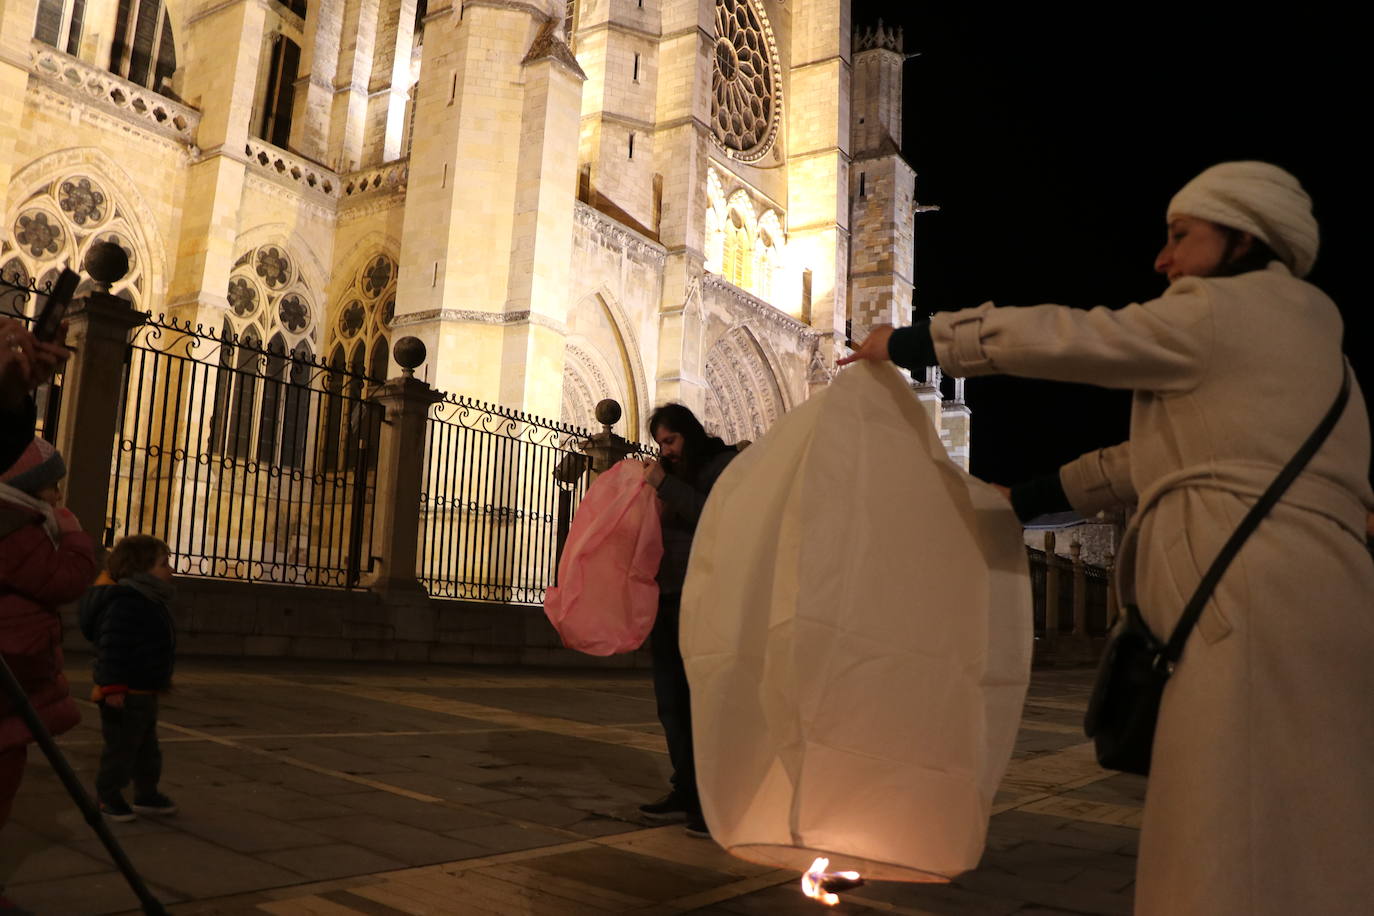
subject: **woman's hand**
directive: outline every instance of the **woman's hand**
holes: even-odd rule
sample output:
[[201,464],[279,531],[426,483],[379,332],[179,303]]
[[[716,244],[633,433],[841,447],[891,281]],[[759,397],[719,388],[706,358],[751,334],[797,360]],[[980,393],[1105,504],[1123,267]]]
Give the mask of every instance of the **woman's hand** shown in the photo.
[[873,327],[860,345],[852,354],[837,361],[837,366],[842,366],[860,360],[885,361],[890,360],[888,347],[889,341],[894,329],[891,325],[882,324]]
[[665,478],[665,472],[660,462],[652,458],[644,458],[640,459],[644,469],[644,478],[650,485],[656,489],[662,482]]
[[[12,407],[21,402],[28,393],[49,379],[71,353],[60,343],[38,341],[21,322],[0,317],[0,406]],[[64,321],[58,339],[64,339],[66,325]]]

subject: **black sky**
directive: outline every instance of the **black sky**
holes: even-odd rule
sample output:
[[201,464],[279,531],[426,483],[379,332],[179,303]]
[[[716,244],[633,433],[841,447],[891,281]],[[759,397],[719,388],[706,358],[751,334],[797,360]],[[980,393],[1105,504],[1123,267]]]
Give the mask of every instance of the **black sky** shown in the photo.
[[[1363,137],[1369,79],[1362,33],[1347,19],[1308,6],[1287,6],[1278,14],[1258,5],[1101,4],[1094,15],[1044,4],[900,3],[854,0],[855,27],[877,20],[904,26],[907,52],[921,52],[905,67],[904,152],[917,171],[918,198],[943,210],[917,217],[916,305],[925,312],[972,306],[990,299],[1003,306],[1055,302],[1076,306],[1117,305],[1154,298],[1165,286],[1151,266],[1163,238],[1164,206],[1181,185],[1209,164],[1230,159],[1265,159],[1293,171],[1312,195],[1324,239],[1312,280],[1339,303],[1347,323],[1346,346],[1365,389],[1374,384],[1368,278],[1360,275],[1370,249],[1369,145]],[[1129,396],[1081,386],[996,378],[971,380],[966,389],[973,417],[973,472],[1006,484],[1046,471],[1088,449],[1126,439]]]

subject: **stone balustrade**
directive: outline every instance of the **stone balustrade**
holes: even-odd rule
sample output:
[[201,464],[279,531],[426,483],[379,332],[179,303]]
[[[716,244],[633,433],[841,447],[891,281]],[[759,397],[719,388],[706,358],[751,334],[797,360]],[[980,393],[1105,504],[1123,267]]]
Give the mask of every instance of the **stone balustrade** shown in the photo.
[[196,133],[201,117],[200,112],[108,71],[95,67],[44,43],[34,40],[30,46],[30,71],[36,77],[66,95],[82,102],[95,104],[96,108],[121,115],[125,119],[156,134],[176,140],[188,146],[195,146]]
[[251,167],[286,183],[336,199],[339,195],[340,179],[335,172],[256,138],[249,138],[245,144],[244,151]]
[[327,168],[256,138],[251,138],[245,143],[244,152],[251,169],[267,175],[280,183],[322,196],[341,204],[375,194],[404,193],[408,177],[408,161],[403,159],[341,175]]
[[407,185],[409,168],[407,159],[399,159],[376,167],[360,170],[341,177],[341,198],[347,200],[375,193],[403,193]]

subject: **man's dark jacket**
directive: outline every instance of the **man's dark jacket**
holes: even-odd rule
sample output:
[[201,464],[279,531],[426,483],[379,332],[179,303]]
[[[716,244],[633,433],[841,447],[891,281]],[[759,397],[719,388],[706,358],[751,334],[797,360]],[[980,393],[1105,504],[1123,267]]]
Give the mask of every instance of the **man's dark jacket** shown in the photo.
[[167,607],[128,585],[96,585],[85,594],[80,605],[80,622],[82,633],[95,645],[94,680],[99,686],[124,685],[135,690],[164,690],[170,686],[175,658],[175,634],[173,620]]
[[657,578],[661,594],[668,595],[678,594],[682,591],[696,527],[712,487],[731,460],[739,454],[737,447],[725,445],[719,438],[710,438],[707,447],[709,455],[693,475],[667,473],[656,490],[664,505],[662,524],[664,551]]

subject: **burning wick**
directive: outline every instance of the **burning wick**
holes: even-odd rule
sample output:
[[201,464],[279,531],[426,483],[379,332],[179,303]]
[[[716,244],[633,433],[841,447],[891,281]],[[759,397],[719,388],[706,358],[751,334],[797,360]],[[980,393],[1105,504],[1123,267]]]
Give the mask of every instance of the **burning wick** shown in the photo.
[[849,890],[863,884],[860,874],[854,871],[846,871],[831,873],[825,871],[829,864],[829,859],[825,857],[817,857],[801,878],[802,891],[809,897],[817,900],[828,906],[836,906],[839,902],[839,897],[834,891]]

